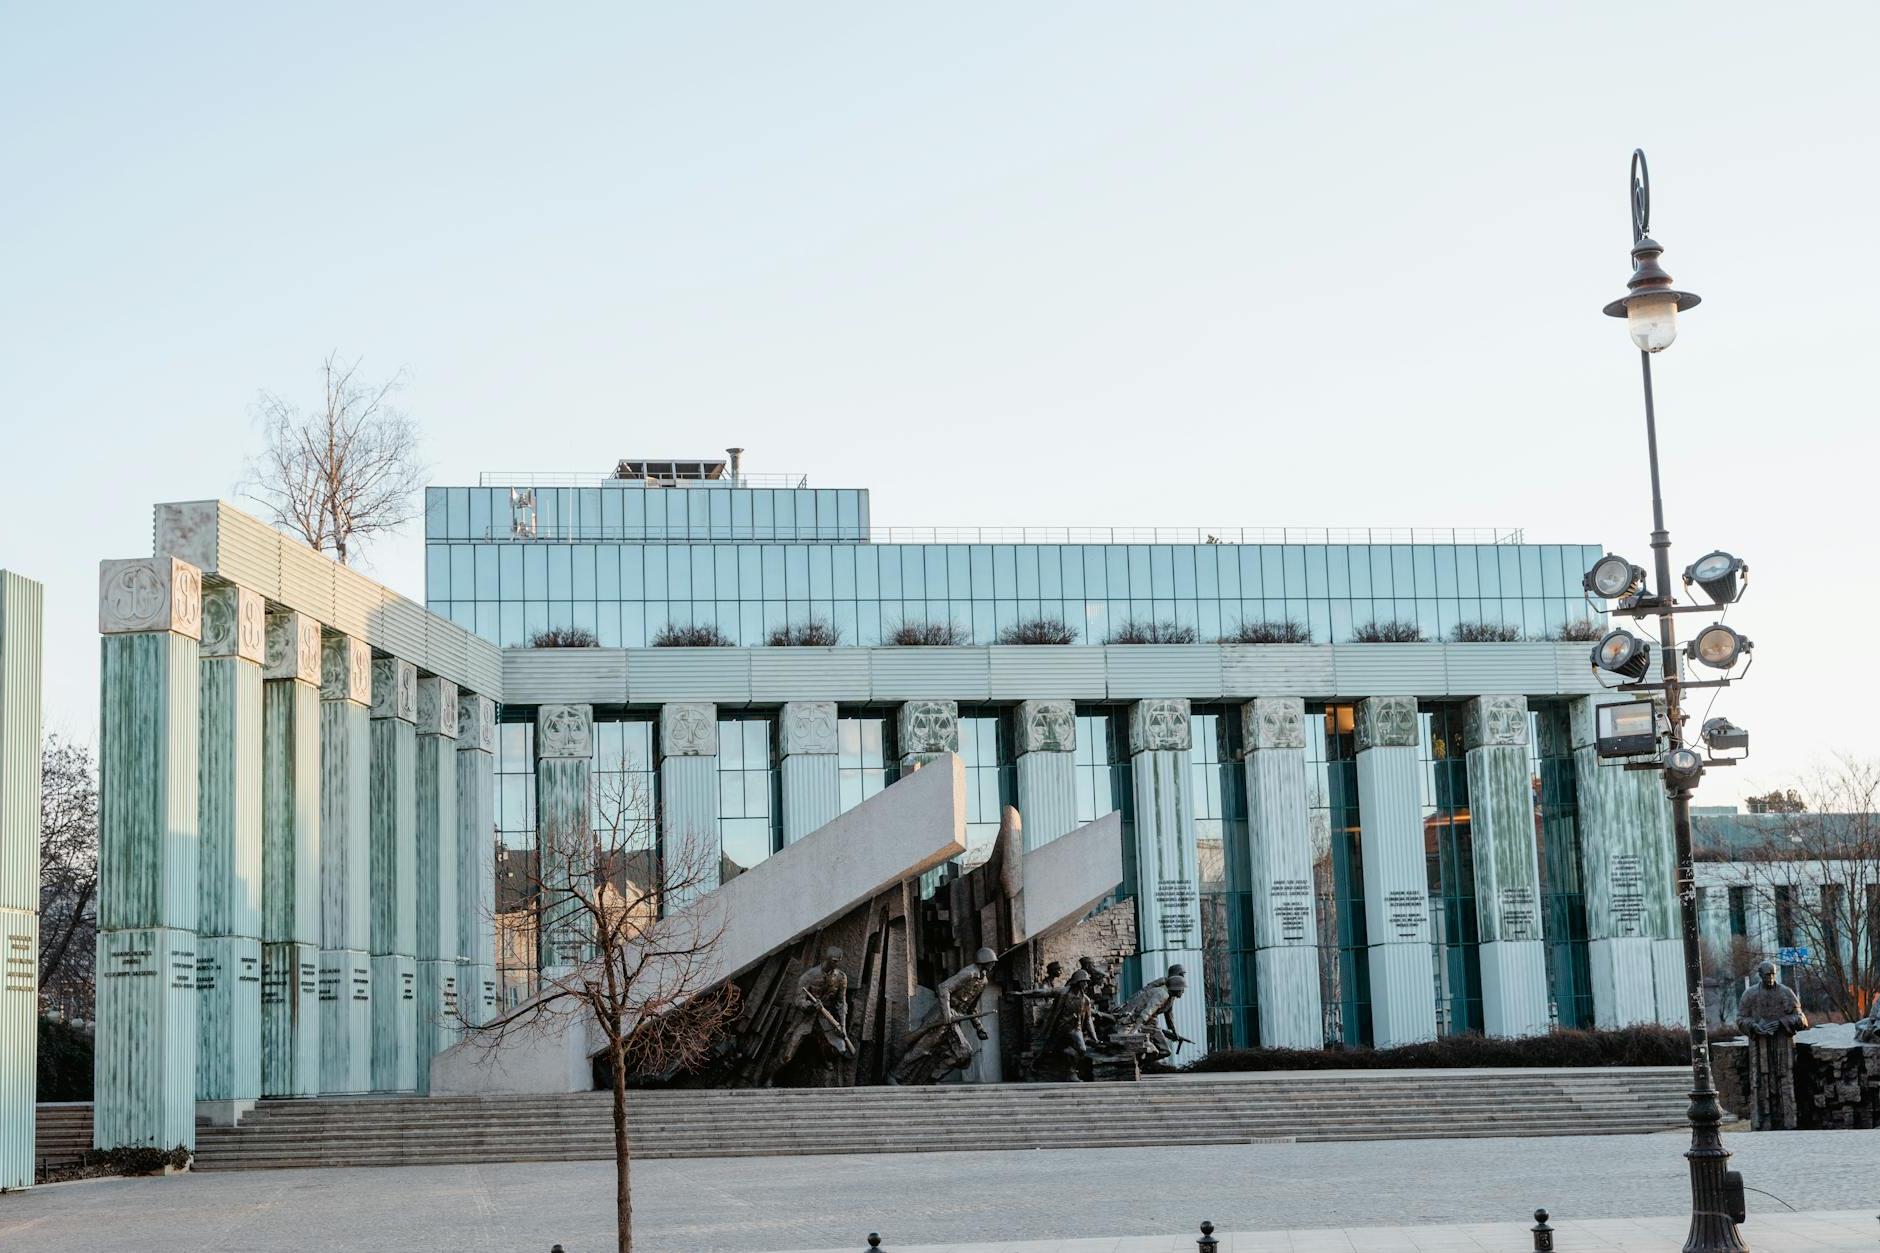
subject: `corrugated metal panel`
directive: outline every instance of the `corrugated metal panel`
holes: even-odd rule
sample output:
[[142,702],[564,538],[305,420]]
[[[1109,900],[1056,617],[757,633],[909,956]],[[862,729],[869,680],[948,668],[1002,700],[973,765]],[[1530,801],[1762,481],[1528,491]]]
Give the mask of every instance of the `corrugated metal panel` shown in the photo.
[[370,959],[362,950],[340,949],[320,952],[320,1023],[321,1057],[320,1089],[323,1094],[350,1094],[367,1092],[371,1085],[371,996]]
[[198,916],[198,861],[199,647],[196,640],[165,632],[105,636],[102,642],[100,746],[100,839],[99,926],[108,929],[166,926],[193,932]]
[[[685,860],[688,850],[696,849],[699,843],[718,839],[719,790],[716,756],[667,757],[660,763],[660,845],[670,859]],[[702,886],[717,887],[716,881]]]
[[0,1188],[16,1189],[30,1186],[34,1179],[36,1096],[38,917],[34,910],[0,908],[0,956],[5,960],[4,975],[0,985]]
[[196,1076],[196,1100],[254,1100],[261,1095],[261,946],[258,938],[239,936],[199,937],[197,949],[198,1045]]
[[414,1092],[416,1087],[416,962],[407,955],[371,956],[370,1014],[371,1018],[371,1083],[373,1091]]
[[418,736],[417,769],[417,958],[433,961],[447,959],[454,965],[457,955],[457,855],[459,835],[456,809],[457,791],[455,739],[442,735],[426,734]]
[[1223,646],[1212,644],[1189,645],[1105,645],[1108,697],[1113,700],[1145,698],[1180,697],[1192,700],[1211,700],[1223,695]]
[[781,765],[781,780],[783,833],[785,844],[793,843],[833,820],[841,811],[839,758],[833,754],[798,754],[783,758]]
[[38,910],[40,863],[42,677],[43,673],[43,590],[37,582],[0,570],[0,908]]
[[1068,699],[1103,700],[1107,693],[1107,668],[1103,649],[1079,646],[994,646],[989,649],[989,694],[992,699]]
[[163,928],[100,931],[97,941],[94,1146],[194,1147],[197,1050],[196,936],[192,931]]
[[1017,804],[1020,815],[1024,849],[1028,852],[1065,835],[1077,827],[1075,752],[1035,751],[1019,754],[1016,767]]
[[454,959],[449,961],[433,960],[419,962],[417,971],[416,1058],[416,1091],[421,1095],[429,1095],[430,1059],[456,1042],[460,1033],[457,1025],[459,992],[457,963]]
[[362,580],[340,579],[335,582],[334,599],[334,617],[329,625],[347,636],[369,641],[372,622],[376,621],[385,597],[385,591],[377,585]]
[[1334,690],[1334,647],[1329,645],[1301,645],[1281,644],[1259,645],[1230,644],[1222,646],[1222,695],[1230,699],[1247,699],[1264,696],[1302,696],[1323,698]]
[[1435,1013],[1430,991],[1432,973],[1427,896],[1428,887],[1422,821],[1421,767],[1415,746],[1373,747],[1357,755],[1360,820],[1365,857],[1363,870],[1367,929],[1370,946],[1374,1030],[1381,1046],[1435,1039]]
[[1444,645],[1447,674],[1447,695],[1511,694],[1518,695],[1546,695],[1558,691],[1557,644],[1544,643],[1461,643]]
[[262,939],[317,946],[320,935],[320,700],[317,686],[293,680],[264,681],[262,758],[263,862]]
[[414,603],[398,597],[388,596],[380,608],[371,638],[375,649],[412,662],[435,673],[435,669],[428,665],[428,633],[426,621],[429,613]]
[[1348,698],[1358,698],[1374,695],[1431,695],[1448,691],[1443,643],[1422,644],[1350,644],[1334,646],[1334,678],[1332,695]]
[[[1603,690],[1590,662],[1592,644],[1577,643],[1554,645],[1557,686],[1555,690],[1561,693],[1597,693]],[[1661,660],[1654,649],[1653,667],[1650,678],[1662,679]]]
[[871,698],[869,656],[864,649],[849,647],[826,648],[788,647],[750,649],[750,672],[751,700],[760,703],[783,702],[792,700],[865,701]]
[[262,945],[261,1050],[263,1095],[270,1097],[297,1097],[317,1095],[319,1088],[319,954],[316,945],[284,942]]
[[376,956],[390,954],[413,955],[415,942],[416,735],[414,725],[397,718],[381,718],[370,721],[370,948]]
[[329,950],[368,949],[369,927],[371,796],[369,712],[366,707],[347,700],[328,700],[321,703],[321,799],[320,818],[321,944]]
[[281,571],[282,601],[324,622],[335,619],[335,600],[334,587],[336,564],[308,548],[298,545],[283,543],[279,545]]
[[898,700],[932,698],[960,701],[985,700],[991,697],[989,649],[985,647],[958,646],[954,647],[885,647],[870,650],[869,658],[872,698],[878,700]]
[[506,704],[525,705],[559,702],[582,703],[613,703],[626,701],[628,664],[626,649],[515,649],[503,650],[501,686]]
[[[466,747],[460,739],[456,763],[458,797],[458,950],[466,964],[493,964],[493,847],[490,833],[494,828],[494,753]],[[460,996],[475,992],[474,988],[460,982]]]
[[263,683],[260,665],[233,656],[201,659],[199,790],[199,925],[209,934],[259,937],[261,903]]
[[458,624],[434,615],[427,615],[426,667],[435,674],[462,675],[467,669],[467,633]]
[[739,648],[651,648],[628,650],[627,669],[627,695],[636,704],[660,703],[671,700],[713,701],[727,705],[747,705],[751,699],[751,650]]
[[470,636],[466,644],[465,675],[460,685],[469,691],[489,697],[499,702],[505,698],[503,651],[478,637]]

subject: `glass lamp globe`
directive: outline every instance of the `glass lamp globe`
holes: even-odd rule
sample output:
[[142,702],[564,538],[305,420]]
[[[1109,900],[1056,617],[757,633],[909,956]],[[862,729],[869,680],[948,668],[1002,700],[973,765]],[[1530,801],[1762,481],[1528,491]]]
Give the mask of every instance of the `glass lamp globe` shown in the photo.
[[1640,294],[1626,304],[1626,319],[1630,338],[1639,349],[1648,353],[1658,353],[1669,347],[1675,340],[1677,332],[1676,321],[1679,299],[1676,292]]

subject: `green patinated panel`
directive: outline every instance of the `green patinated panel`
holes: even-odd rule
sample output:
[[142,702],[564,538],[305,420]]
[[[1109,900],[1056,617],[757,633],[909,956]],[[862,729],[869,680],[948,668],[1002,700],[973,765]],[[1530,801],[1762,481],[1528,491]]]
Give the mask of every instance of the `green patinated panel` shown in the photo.
[[262,970],[261,941],[251,936],[199,937],[197,944],[198,1049],[196,1071],[196,1100],[252,1100],[261,1096],[261,1000]]
[[97,944],[96,1023],[93,1120],[95,1148],[194,1146],[197,1055],[196,937],[193,932],[166,928],[100,931]]
[[419,961],[417,966],[416,1089],[421,1094],[429,1094],[429,1060],[458,1041],[461,1035],[459,1014],[458,967],[455,960]]
[[371,972],[369,955],[363,950],[323,950],[320,954],[320,1036],[321,1056],[320,1091],[324,1094],[352,1094],[371,1090]]
[[370,950],[371,820],[371,739],[367,707],[352,701],[327,699],[320,704],[320,851],[321,945],[328,950]]
[[490,1021],[496,1014],[497,985],[494,965],[487,963],[467,963],[459,963],[459,1002],[468,1021],[473,1025]]
[[411,1092],[416,1090],[416,1037],[417,1033],[416,964],[413,958],[400,955],[376,955],[371,958],[371,1086],[374,1091]]
[[319,954],[315,945],[282,941],[262,945],[261,1029],[262,1091],[267,1097],[299,1097],[315,1095],[319,1092],[320,1065]]
[[[457,756],[458,878],[457,918],[458,922],[457,950],[463,965],[493,964],[494,860],[494,753],[464,748],[461,736]],[[470,999],[475,985],[460,982],[460,995]]]
[[1670,841],[1669,804],[1658,776],[1650,772],[1631,772],[1601,762],[1590,744],[1574,751],[1577,801],[1581,830],[1589,940],[1629,938],[1670,939],[1679,935]]
[[263,681],[259,664],[236,657],[214,657],[200,661],[200,744],[198,768],[200,841],[198,930],[204,935],[257,937],[261,934]]
[[320,701],[317,686],[296,680],[269,680],[264,683],[262,937],[267,942],[318,946],[320,935]]
[[1482,943],[1542,939],[1533,799],[1528,750],[1525,746],[1489,746],[1469,749],[1466,753],[1479,936]]
[[37,911],[0,907],[0,958],[5,964],[0,979],[0,1189],[23,1188],[34,1183],[37,1067],[37,1022],[38,916]]
[[198,781],[200,686],[198,642],[186,636],[167,632],[107,635],[101,639],[99,928],[112,930],[164,927],[194,932],[198,921],[199,830]]
[[555,892],[568,881],[570,852],[584,848],[591,831],[590,762],[587,758],[544,758],[537,761],[537,823],[545,897],[543,925],[544,937],[541,960],[545,967],[577,964],[588,958],[590,947],[582,911]]
[[417,736],[416,955],[420,960],[448,960],[454,964],[458,956],[457,879],[458,843],[456,741],[444,735],[426,734]]
[[0,570],[0,908],[37,911],[39,903],[39,857],[43,591],[37,583],[12,573]]
[[409,957],[415,953],[416,929],[416,732],[413,723],[399,718],[374,718],[371,723],[370,914],[369,950],[374,956],[397,955]]

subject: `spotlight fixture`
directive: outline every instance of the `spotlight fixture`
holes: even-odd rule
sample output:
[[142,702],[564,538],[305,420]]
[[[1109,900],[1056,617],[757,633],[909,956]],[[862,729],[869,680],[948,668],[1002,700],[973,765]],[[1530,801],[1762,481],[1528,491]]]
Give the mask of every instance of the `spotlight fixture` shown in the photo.
[[1739,598],[1741,581],[1747,574],[1747,566],[1741,559],[1718,549],[1700,558],[1685,570],[1682,580],[1687,587],[1696,583],[1712,603],[1722,605],[1733,604]]
[[1583,577],[1583,586],[1587,592],[1609,600],[1619,600],[1636,594],[1644,588],[1646,575],[1643,568],[1616,554],[1608,554],[1600,559]]
[[1729,670],[1744,656],[1752,650],[1752,642],[1724,624],[1716,623],[1704,628],[1686,646],[1686,656],[1714,669]]
[[1666,754],[1664,761],[1664,770],[1668,780],[1680,788],[1688,788],[1694,785],[1703,772],[1704,764],[1702,757],[1696,750],[1688,747],[1679,747]]
[[1659,731],[1656,707],[1653,702],[1631,700],[1595,706],[1595,743],[1597,756],[1604,758],[1636,757],[1656,752]]
[[1706,745],[1713,753],[1734,750],[1747,750],[1749,746],[1749,732],[1737,726],[1724,717],[1716,717],[1707,720],[1703,725],[1701,735]]
[[1650,666],[1651,644],[1621,629],[1616,629],[1607,633],[1593,649],[1591,657],[1594,667],[1612,672],[1632,681],[1643,680]]

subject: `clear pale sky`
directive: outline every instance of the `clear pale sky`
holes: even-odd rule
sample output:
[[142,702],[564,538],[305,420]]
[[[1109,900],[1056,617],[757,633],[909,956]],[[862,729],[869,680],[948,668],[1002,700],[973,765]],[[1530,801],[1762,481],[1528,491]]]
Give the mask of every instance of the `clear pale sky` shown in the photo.
[[[1858,629],[1880,617],[1873,543],[1880,140],[1874,5],[1079,3],[326,6],[12,5],[0,10],[0,415],[9,486],[0,563],[48,584],[48,726],[96,735],[96,562],[149,553],[151,503],[232,494],[257,440],[251,409],[258,388],[312,399],[325,352],[364,356],[367,373],[407,372],[402,402],[424,425],[435,482],[470,483],[481,469],[600,471],[623,455],[703,456],[745,444],[750,471],[804,471],[817,486],[870,486],[876,523],[1520,526],[1533,541],[1596,542],[1648,564],[1649,518],[1636,352],[1601,308],[1627,279],[1626,159],[1647,148],[1666,268],[1705,298],[1656,367],[1676,568],[1720,545],[1752,562],[1752,594],[1730,621],[1756,641],[1756,667],[1714,707],[1753,730],[1751,765],[1710,777],[1700,802],[1781,784],[1834,750],[1879,754],[1874,668]],[[421,597],[422,548],[416,527],[368,553],[370,573]]]

